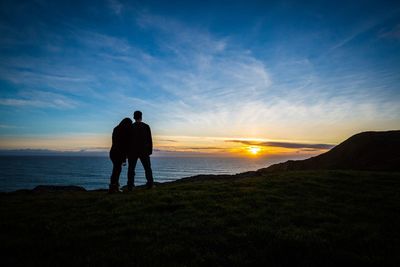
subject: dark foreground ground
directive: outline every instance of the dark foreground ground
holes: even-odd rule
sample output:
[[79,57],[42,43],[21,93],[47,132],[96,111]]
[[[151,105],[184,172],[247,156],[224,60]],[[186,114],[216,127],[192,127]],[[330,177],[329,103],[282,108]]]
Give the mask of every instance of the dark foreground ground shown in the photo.
[[102,192],[0,193],[0,246],[2,266],[15,266],[23,264],[29,266],[80,266],[84,265],[103,266],[136,266],[236,266],[240,265],[293,266],[400,266],[400,173],[383,173],[339,171],[303,171],[274,173],[239,179],[208,179],[187,180],[163,185],[151,190],[139,189],[135,192],[112,195]]

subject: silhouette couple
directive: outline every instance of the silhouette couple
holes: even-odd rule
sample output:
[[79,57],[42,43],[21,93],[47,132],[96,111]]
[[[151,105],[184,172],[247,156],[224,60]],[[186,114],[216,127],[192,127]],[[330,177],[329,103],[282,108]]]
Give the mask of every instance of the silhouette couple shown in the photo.
[[131,118],[125,118],[114,128],[112,136],[112,146],[110,152],[110,158],[113,164],[113,170],[110,179],[109,192],[112,193],[119,192],[119,177],[122,169],[122,165],[126,165],[126,159],[128,159],[127,187],[126,188],[127,191],[132,191],[135,185],[134,186],[135,168],[139,158],[145,170],[146,181],[147,179],[146,188],[153,188],[153,178],[150,159],[150,155],[152,154],[152,139],[150,127],[145,123],[142,122],[142,111],[134,111],[134,118],[135,122],[133,124]]

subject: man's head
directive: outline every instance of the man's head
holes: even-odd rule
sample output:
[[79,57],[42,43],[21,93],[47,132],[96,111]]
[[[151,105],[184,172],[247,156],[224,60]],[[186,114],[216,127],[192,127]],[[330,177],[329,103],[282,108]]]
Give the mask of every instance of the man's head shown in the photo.
[[142,112],[140,111],[135,111],[134,114],[134,116],[133,116],[136,122],[137,121],[141,121],[142,119]]

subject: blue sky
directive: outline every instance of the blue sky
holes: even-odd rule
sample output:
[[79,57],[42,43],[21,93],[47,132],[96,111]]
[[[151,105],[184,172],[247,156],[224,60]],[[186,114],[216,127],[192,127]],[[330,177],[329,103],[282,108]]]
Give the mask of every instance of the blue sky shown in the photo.
[[129,117],[136,108],[143,111],[145,121],[151,125],[159,149],[172,150],[178,146],[185,151],[212,148],[222,152],[228,143],[231,149],[240,140],[298,142],[335,144],[355,133],[367,130],[400,129],[400,3],[396,1],[305,1],[228,1],[38,1],[2,1],[0,7],[0,148],[96,149],[109,147],[111,129],[124,117]]

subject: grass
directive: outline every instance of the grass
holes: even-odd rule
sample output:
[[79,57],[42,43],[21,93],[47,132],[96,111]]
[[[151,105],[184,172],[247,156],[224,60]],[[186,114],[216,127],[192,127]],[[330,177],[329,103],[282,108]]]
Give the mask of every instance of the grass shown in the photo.
[[235,179],[215,179],[183,181],[163,185],[151,190],[139,189],[134,192],[112,195],[103,192],[25,193],[0,193],[0,246],[2,266],[15,266],[23,264],[31,266],[80,266],[84,265],[111,266],[237,266],[241,265],[258,266],[340,266],[345,264],[363,266],[400,266],[400,174],[347,171],[302,171],[266,174],[255,177]]

